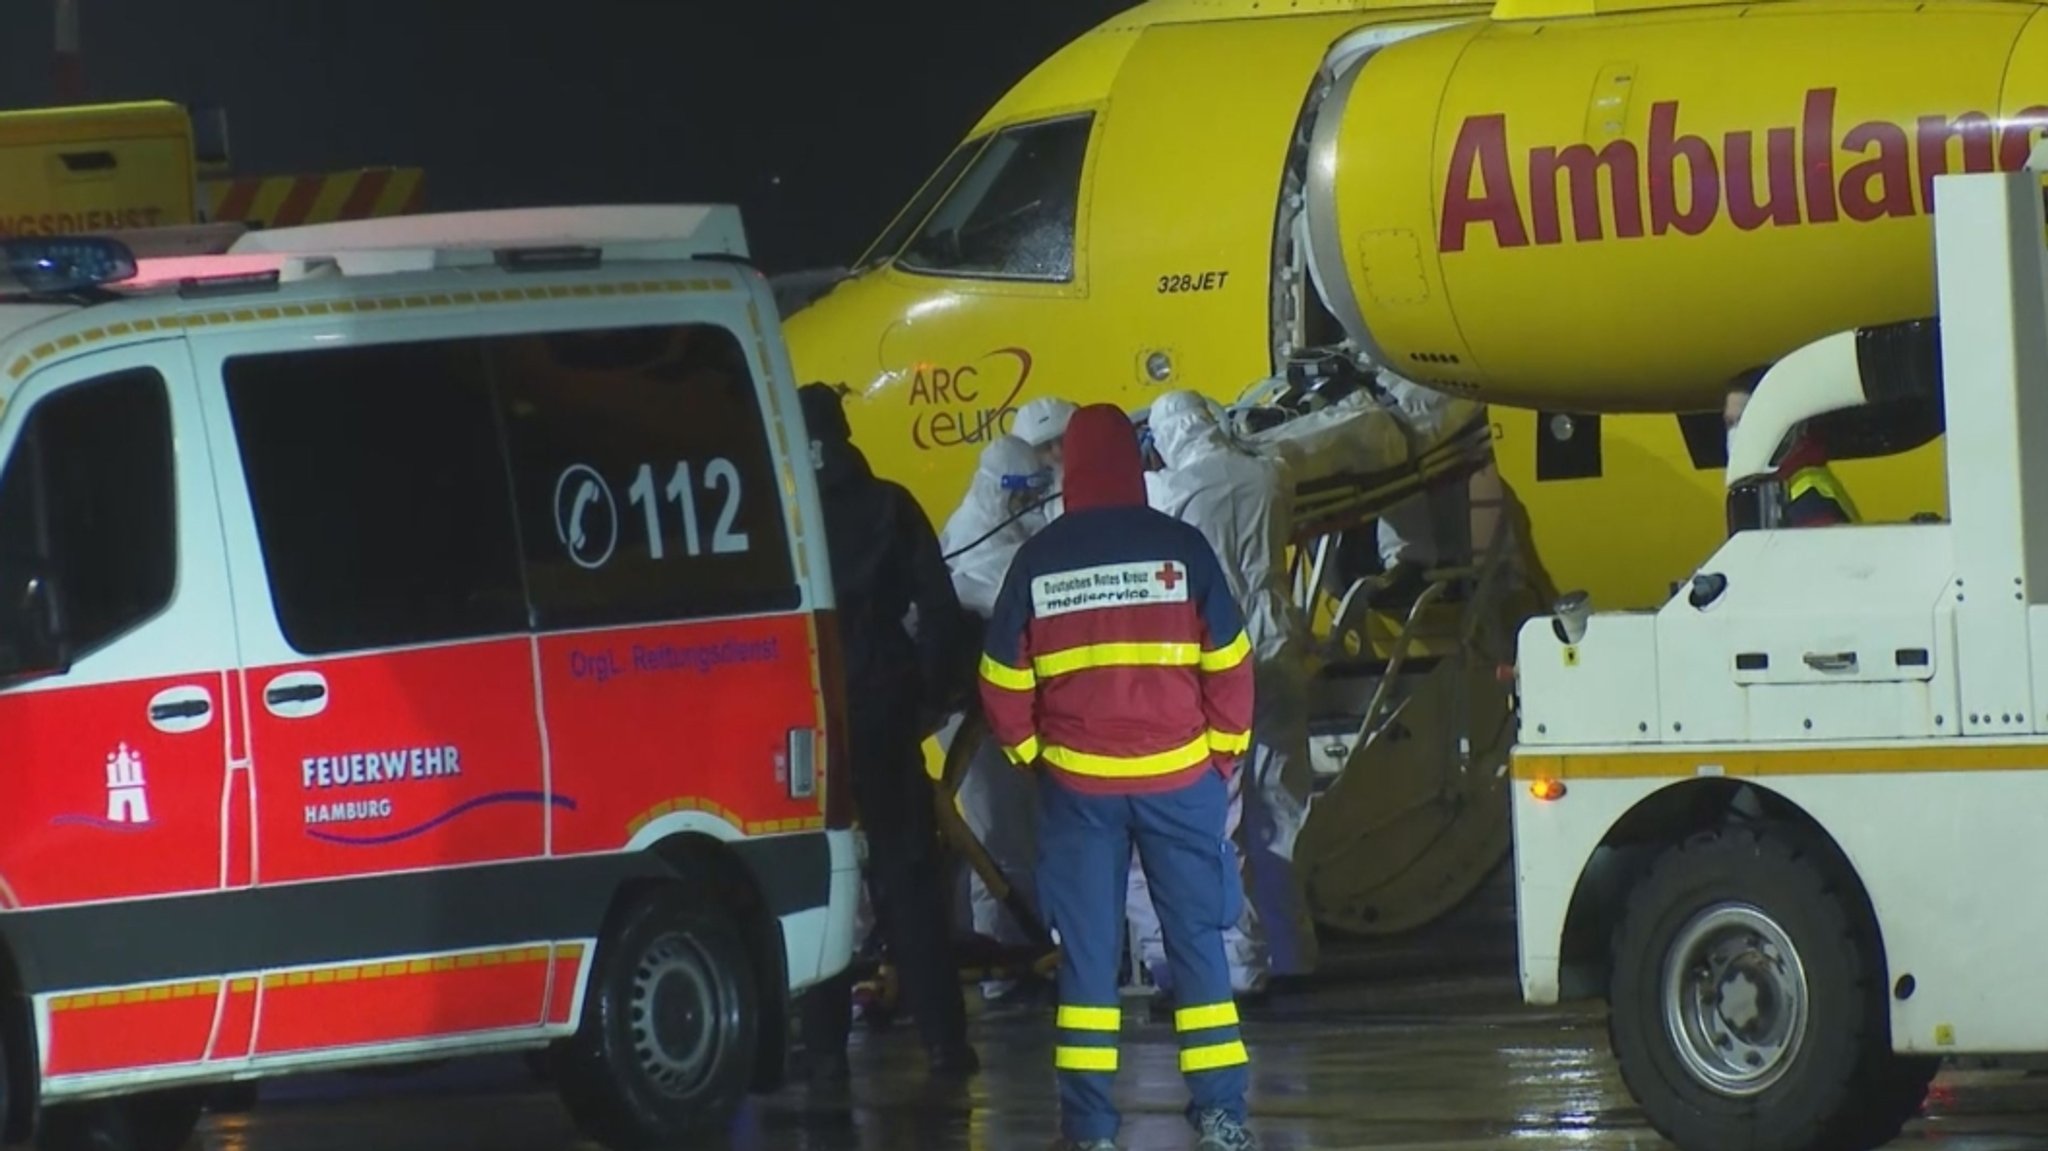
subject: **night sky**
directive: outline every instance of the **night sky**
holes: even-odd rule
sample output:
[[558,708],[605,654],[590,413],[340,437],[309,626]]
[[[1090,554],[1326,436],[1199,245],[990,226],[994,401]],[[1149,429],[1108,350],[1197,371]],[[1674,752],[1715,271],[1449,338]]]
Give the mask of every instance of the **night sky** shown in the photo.
[[[763,0],[718,4],[645,0],[81,0],[87,93],[92,101],[160,98],[227,107],[236,174],[293,174],[386,163],[425,167],[430,210],[593,202],[728,201],[742,204],[757,260],[771,273],[852,259],[982,112],[1038,61],[1130,0],[885,0],[860,4]],[[51,0],[8,0],[0,13],[0,107],[17,109],[51,102],[53,22]]]

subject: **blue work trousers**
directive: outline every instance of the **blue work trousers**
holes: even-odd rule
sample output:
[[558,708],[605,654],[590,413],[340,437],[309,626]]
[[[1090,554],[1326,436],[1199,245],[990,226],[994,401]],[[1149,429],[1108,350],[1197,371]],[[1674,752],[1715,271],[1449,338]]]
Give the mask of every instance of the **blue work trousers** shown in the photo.
[[1224,832],[1227,803],[1226,782],[1214,771],[1172,792],[1148,795],[1089,795],[1070,789],[1048,770],[1039,782],[1041,807],[1038,882],[1041,903],[1060,946],[1057,1066],[1063,1136],[1077,1142],[1115,1138],[1121,1121],[1111,1098],[1120,1031],[1119,960],[1124,941],[1124,895],[1134,845],[1148,878],[1175,987],[1181,1068],[1192,1096],[1189,1117],[1216,1110],[1243,1122],[1249,1069],[1224,950],[1223,930],[1236,923],[1244,899],[1234,851]]

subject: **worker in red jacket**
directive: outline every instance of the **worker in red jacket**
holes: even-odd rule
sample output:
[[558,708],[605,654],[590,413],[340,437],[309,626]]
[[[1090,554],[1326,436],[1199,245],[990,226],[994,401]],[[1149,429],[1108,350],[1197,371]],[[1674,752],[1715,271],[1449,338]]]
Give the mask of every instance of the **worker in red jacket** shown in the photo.
[[1258,1145],[1244,1123],[1248,1062],[1224,951],[1223,931],[1236,923],[1244,895],[1233,849],[1225,834],[1227,779],[1249,746],[1254,688],[1250,643],[1215,552],[1197,529],[1148,507],[1135,432],[1124,412],[1098,404],[1075,413],[1065,436],[1064,513],[1018,550],[994,606],[981,663],[981,694],[990,731],[1013,763],[1037,772],[1040,805],[1039,898],[1061,949],[1056,1051],[1063,1149],[1112,1151],[1120,1121],[1111,1098],[1121,1018],[1118,975],[1124,893],[1134,844],[1150,883],[1176,991],[1180,1061],[1192,1098],[1187,1117],[1199,1133],[1198,1151],[1248,1151]]

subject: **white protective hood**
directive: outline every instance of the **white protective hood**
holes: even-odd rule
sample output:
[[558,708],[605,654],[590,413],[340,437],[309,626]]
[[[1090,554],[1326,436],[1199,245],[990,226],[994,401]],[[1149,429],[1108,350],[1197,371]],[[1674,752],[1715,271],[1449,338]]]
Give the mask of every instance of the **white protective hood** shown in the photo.
[[1064,436],[1068,424],[1078,408],[1070,402],[1054,397],[1041,397],[1028,402],[1017,409],[1011,432],[1031,448],[1040,448]]
[[1147,475],[1148,499],[1154,507],[1199,529],[1214,547],[1232,591],[1244,611],[1249,636],[1261,662],[1284,658],[1288,648],[1306,638],[1306,622],[1291,602],[1286,578],[1285,555],[1292,528],[1293,484],[1286,463],[1270,455],[1249,453],[1231,445],[1217,424],[1213,404],[1191,391],[1174,391],[1161,396],[1151,407],[1147,423],[1165,470]]
[[1046,522],[1042,510],[1034,510],[1012,520],[1008,497],[1002,486],[1005,475],[1026,476],[1042,470],[1032,447],[1012,434],[993,440],[983,452],[963,502],[949,518],[940,537],[941,552],[952,557],[948,561],[957,595],[964,607],[986,618],[992,613],[993,605],[1017,549]]

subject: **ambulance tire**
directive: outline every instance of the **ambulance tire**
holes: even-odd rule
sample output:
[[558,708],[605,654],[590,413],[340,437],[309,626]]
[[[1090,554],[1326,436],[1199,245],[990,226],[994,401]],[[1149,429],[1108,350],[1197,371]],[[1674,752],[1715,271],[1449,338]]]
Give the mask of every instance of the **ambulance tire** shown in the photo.
[[206,1097],[203,1091],[191,1089],[170,1089],[77,1104],[52,1106],[43,1112],[34,1143],[42,1151],[177,1151],[191,1140],[201,1119]]
[[[1890,1051],[1883,959],[1874,925],[1845,869],[1800,829],[1761,822],[1698,833],[1659,856],[1634,890],[1616,933],[1609,1019],[1610,1041],[1625,1083],[1655,1129],[1684,1151],[1867,1151],[1894,1139],[1924,1096],[1920,1062],[1900,1059]],[[1705,1025],[1667,985],[1667,957],[1682,947],[1696,958],[1709,930],[1754,940],[1777,934],[1795,952],[1804,977],[1805,1024],[1792,1034],[1736,1037],[1718,1010]],[[1784,1018],[1777,1009],[1799,994],[1758,950],[1742,955],[1751,975],[1739,984],[1723,981],[1715,993],[1738,993],[1773,1013],[1744,1019]],[[1745,1043],[1758,1062],[1709,1064],[1740,1048]],[[1774,1045],[1790,1048],[1774,1060],[1765,1049]],[[1716,1088],[1702,1080],[1717,1075],[1730,1087]]]
[[584,1134],[614,1151],[678,1146],[690,1136],[723,1129],[743,1101],[755,1066],[763,1013],[756,973],[739,926],[715,898],[697,896],[679,884],[665,884],[635,896],[614,918],[598,946],[579,1031],[556,1047],[553,1072],[566,1108]]

